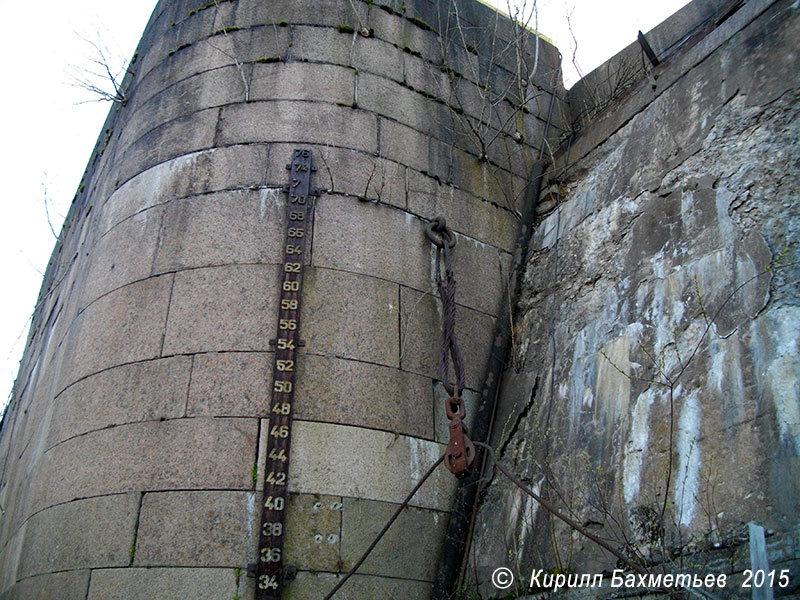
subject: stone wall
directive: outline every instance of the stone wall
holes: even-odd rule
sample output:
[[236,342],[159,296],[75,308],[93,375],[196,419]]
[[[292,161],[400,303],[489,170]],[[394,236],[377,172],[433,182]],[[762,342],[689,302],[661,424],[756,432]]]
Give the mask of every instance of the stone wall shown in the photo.
[[[470,390],[477,390],[508,268],[526,174],[539,152],[552,88],[559,94],[550,132],[554,142],[565,128],[555,48],[512,26],[478,2],[459,2],[460,21],[435,2],[255,1],[164,0],[157,5],[122,87],[125,101],[112,107],[48,267],[15,391],[1,431],[0,597],[4,598],[252,598],[254,581],[245,572],[255,560],[269,398],[284,224],[286,165],[296,147],[312,149],[318,170],[311,183],[327,191],[316,203],[304,292],[300,360],[293,435],[286,561],[300,570],[291,587],[292,598],[320,598],[353,563],[423,472],[441,454],[446,433],[435,355],[440,319],[432,284],[432,248],[423,231],[430,218],[443,215],[456,234],[455,271],[460,280],[458,315]],[[342,598],[426,598],[449,510],[455,480],[442,468],[414,499],[413,506],[343,593]],[[517,48],[537,70],[534,77],[520,75]]]
[[[682,570],[739,572],[749,565],[745,525],[752,520],[767,527],[771,566],[791,569],[791,586],[774,592],[783,595],[800,586],[800,550],[797,546],[800,461],[798,334],[800,330],[800,249],[798,245],[800,177],[798,53],[800,10],[794,1],[751,0],[688,43],[599,114],[560,153],[553,180],[562,181],[560,203],[538,223],[527,265],[526,286],[515,325],[519,333],[494,424],[493,443],[503,463],[582,525],[638,561],[652,565],[679,557]],[[614,568],[617,560],[556,520],[497,473],[486,491],[470,559],[469,585],[488,597],[502,594],[488,581],[493,568],[506,565],[528,580],[532,569],[594,575]],[[747,594],[731,585],[723,594]]]

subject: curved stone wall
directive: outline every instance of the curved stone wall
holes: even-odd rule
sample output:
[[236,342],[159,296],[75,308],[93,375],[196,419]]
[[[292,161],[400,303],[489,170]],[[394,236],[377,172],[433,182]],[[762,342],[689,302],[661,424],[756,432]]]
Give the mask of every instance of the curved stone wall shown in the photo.
[[[393,6],[343,0],[275,2],[201,2],[184,0],[158,3],[123,86],[126,101],[111,110],[49,266],[12,403],[3,421],[0,544],[1,589],[9,597],[110,598],[253,597],[253,581],[245,571],[255,561],[272,361],[284,227],[286,165],[295,147],[311,148],[318,171],[311,182],[327,192],[317,201],[305,278],[301,334],[307,343],[299,356],[285,561],[300,570],[291,587],[292,598],[320,598],[353,563],[423,472],[442,453],[447,434],[435,357],[440,319],[432,284],[432,248],[423,231],[429,219],[442,214],[456,233],[455,272],[460,281],[458,317],[470,391],[477,389],[508,270],[517,221],[515,213],[527,169],[538,153],[558,57],[556,49],[539,41],[536,77],[524,82],[524,111],[510,84],[520,79],[510,53],[486,58],[492,40],[515,39],[536,54],[533,35],[516,32],[483,4],[460,2],[460,42],[453,37],[455,13],[423,0]],[[343,597],[426,598],[450,508],[455,479],[442,468],[415,498],[410,509],[345,590]],[[556,109],[551,137],[558,138],[561,111]]]

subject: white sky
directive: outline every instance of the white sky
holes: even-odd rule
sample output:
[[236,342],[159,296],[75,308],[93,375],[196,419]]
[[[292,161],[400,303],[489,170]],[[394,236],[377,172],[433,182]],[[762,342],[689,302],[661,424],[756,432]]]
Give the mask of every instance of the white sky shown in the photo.
[[[7,282],[0,309],[0,408],[10,393],[27,337],[29,320],[55,240],[45,216],[45,191],[52,224],[58,234],[109,109],[109,103],[91,102],[91,94],[70,85],[76,68],[91,68],[92,51],[86,39],[97,41],[98,34],[120,61],[131,57],[156,1],[111,2],[107,0],[75,0],[31,5],[15,0],[0,0],[6,28],[0,39],[0,80],[5,84],[0,99],[3,144],[0,153],[0,181],[4,187],[3,218],[0,222],[0,252],[2,256],[2,281]],[[571,28],[579,43],[576,60],[585,74],[636,39],[637,30],[647,31],[686,4],[689,0],[538,0],[538,29],[558,46],[564,56],[564,78],[568,87],[578,78],[571,66],[572,42],[565,16],[571,13]],[[491,4],[507,7],[507,0],[489,0]]]

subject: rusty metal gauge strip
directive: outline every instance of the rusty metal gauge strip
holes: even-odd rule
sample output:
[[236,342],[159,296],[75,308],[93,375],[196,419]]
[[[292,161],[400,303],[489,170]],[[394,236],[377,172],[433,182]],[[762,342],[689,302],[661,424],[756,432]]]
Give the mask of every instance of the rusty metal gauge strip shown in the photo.
[[290,171],[290,183],[283,188],[288,195],[286,206],[286,233],[281,271],[277,337],[270,342],[274,345],[273,381],[269,415],[269,429],[267,435],[264,491],[261,506],[261,522],[256,570],[256,600],[275,600],[281,597],[284,581],[292,576],[289,568],[284,566],[284,544],[286,516],[288,505],[288,480],[289,456],[297,363],[297,350],[303,343],[299,337],[301,296],[307,240],[313,215],[313,197],[319,195],[319,191],[310,185],[311,173],[316,170],[312,163],[311,150],[295,149],[287,167]]

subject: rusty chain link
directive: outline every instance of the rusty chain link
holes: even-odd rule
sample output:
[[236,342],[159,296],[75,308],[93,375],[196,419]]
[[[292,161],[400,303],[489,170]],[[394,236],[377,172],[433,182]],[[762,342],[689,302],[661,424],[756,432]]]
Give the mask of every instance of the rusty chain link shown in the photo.
[[[442,305],[443,323],[438,356],[439,371],[442,383],[450,397],[446,401],[445,407],[447,417],[450,421],[448,446],[445,456],[445,465],[456,477],[461,477],[473,462],[475,455],[475,449],[468,436],[467,428],[464,422],[466,415],[462,394],[465,384],[463,358],[459,349],[455,332],[456,317],[455,282],[451,261],[451,251],[456,243],[455,236],[446,225],[444,218],[438,216],[426,228],[427,236],[436,248],[435,261],[435,280]],[[452,359],[455,381],[453,386],[449,380],[449,364]],[[444,255],[444,280],[442,276],[442,255]]]

